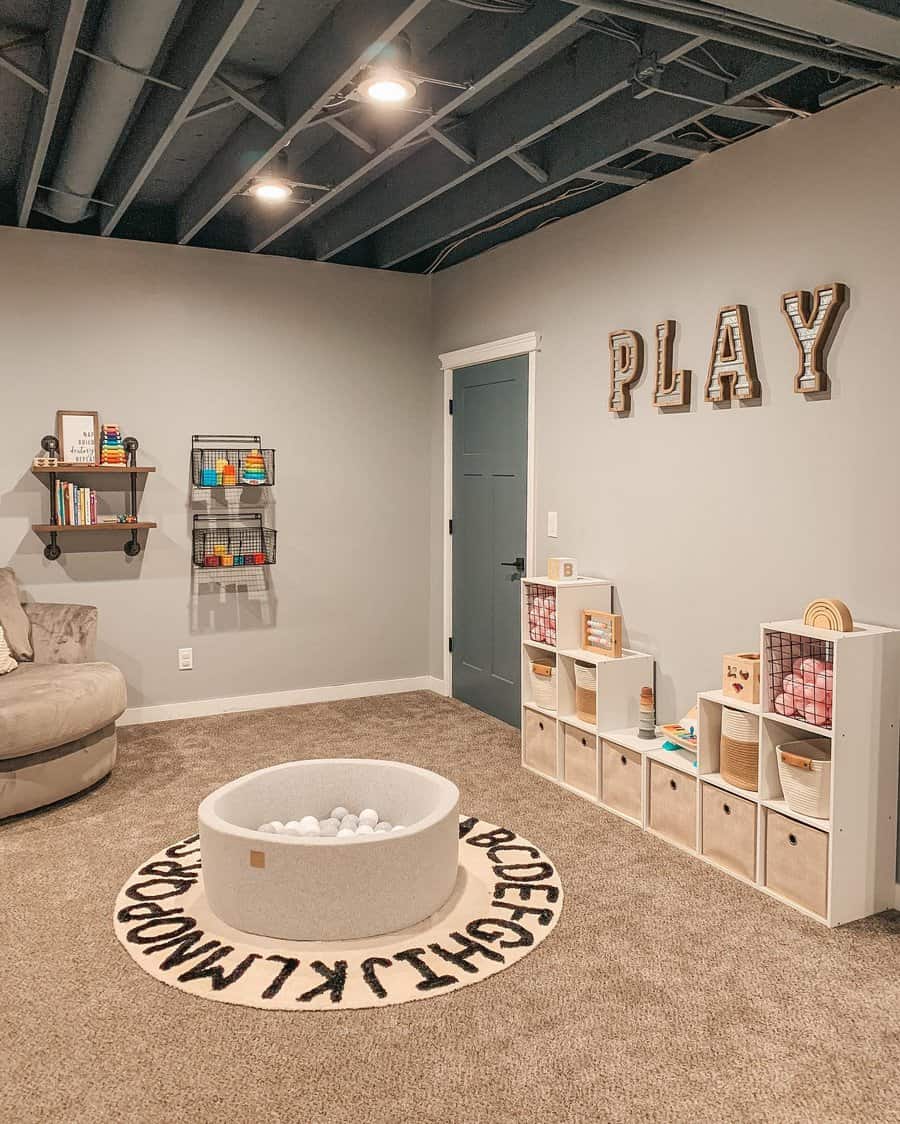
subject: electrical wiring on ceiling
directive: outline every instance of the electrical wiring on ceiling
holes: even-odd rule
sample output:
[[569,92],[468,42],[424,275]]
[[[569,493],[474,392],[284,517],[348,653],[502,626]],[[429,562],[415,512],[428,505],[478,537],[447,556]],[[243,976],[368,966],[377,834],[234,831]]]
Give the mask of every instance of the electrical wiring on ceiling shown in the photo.
[[533,0],[449,0],[450,3],[473,10],[499,14],[521,14],[527,12],[532,5]]

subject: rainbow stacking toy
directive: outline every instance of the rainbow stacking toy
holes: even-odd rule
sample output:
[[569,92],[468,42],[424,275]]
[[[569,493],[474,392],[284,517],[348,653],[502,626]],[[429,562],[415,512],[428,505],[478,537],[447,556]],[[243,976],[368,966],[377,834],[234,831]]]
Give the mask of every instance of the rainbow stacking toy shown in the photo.
[[260,485],[266,483],[266,470],[264,458],[258,449],[254,449],[245,455],[241,483],[249,485]]
[[111,425],[104,425],[101,430],[101,452],[100,461],[101,465],[126,465],[126,456],[119,427]]

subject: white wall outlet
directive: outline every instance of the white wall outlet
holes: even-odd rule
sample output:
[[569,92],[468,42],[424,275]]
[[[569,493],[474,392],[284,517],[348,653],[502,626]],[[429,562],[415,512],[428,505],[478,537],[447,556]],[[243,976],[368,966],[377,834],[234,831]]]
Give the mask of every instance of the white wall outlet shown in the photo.
[[193,653],[192,648],[182,648],[178,650],[178,670],[192,670],[193,666]]
[[548,511],[547,518],[547,533],[548,537],[558,538],[558,513],[554,511]]

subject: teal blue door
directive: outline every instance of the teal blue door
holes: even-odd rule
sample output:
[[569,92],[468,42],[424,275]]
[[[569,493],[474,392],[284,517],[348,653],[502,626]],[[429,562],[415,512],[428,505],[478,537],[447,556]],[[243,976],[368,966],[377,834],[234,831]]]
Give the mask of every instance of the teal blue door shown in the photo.
[[453,635],[452,640],[453,696],[516,727],[520,722],[521,665],[520,584],[526,553],[527,423],[528,415],[528,357],[520,356],[455,370],[453,378]]

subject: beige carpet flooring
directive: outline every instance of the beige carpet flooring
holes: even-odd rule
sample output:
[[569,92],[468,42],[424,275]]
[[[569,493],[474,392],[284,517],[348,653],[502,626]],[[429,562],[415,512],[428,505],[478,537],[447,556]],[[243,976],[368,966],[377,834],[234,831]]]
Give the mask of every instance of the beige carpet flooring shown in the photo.
[[[520,769],[517,732],[458,703],[421,693],[124,729],[119,763],[110,780],[83,798],[0,826],[0,1120],[164,1124],[393,1124],[521,1124],[573,1121],[900,1121],[900,915],[893,913],[831,932],[730,878]],[[197,801],[222,782],[255,768],[302,756],[388,756],[436,769],[460,785],[463,811],[515,828],[556,859],[567,895],[562,920],[546,942],[512,969],[449,996],[382,1010],[317,1013],[267,1012],[198,1000],[156,982],[134,965],[112,935],[111,912],[116,892],[134,868],[163,845],[193,831]]]

